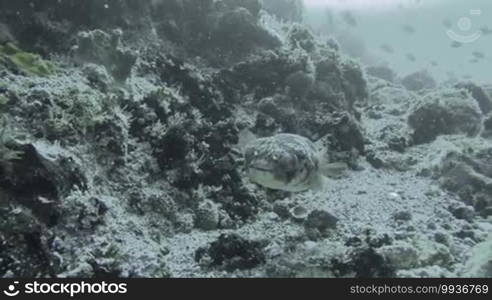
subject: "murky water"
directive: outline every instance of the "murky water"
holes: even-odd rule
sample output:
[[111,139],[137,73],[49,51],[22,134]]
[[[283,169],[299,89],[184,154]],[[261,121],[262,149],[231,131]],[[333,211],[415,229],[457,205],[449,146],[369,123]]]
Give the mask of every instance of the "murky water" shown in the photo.
[[329,0],[305,0],[308,6],[307,19],[318,31],[336,36],[344,49],[351,54],[359,57],[366,63],[373,65],[387,65],[402,75],[426,69],[437,79],[443,81],[450,79],[469,79],[486,82],[492,81],[492,1],[482,0],[435,0],[425,1],[411,0],[407,1],[387,0],[366,1],[362,0],[349,1]]

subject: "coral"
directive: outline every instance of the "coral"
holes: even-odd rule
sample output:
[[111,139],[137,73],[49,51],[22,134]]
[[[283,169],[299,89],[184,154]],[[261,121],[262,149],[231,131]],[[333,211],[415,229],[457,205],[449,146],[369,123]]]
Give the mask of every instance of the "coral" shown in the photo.
[[44,60],[38,55],[31,53],[22,51],[12,43],[8,43],[4,45],[0,45],[0,65],[21,74],[33,76],[49,76],[55,72],[55,66],[48,61]]

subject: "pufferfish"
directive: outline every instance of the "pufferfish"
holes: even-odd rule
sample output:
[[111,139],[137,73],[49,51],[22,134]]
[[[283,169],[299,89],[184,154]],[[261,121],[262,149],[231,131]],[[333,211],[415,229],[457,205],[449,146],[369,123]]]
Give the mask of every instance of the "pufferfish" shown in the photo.
[[308,190],[321,191],[327,182],[326,176],[335,175],[347,165],[341,163],[327,164],[313,142],[302,136],[294,134],[278,134],[271,137],[259,138],[251,141],[245,145],[244,154],[245,169],[248,176],[251,181],[257,184],[271,189],[280,190],[291,192],[300,192]]

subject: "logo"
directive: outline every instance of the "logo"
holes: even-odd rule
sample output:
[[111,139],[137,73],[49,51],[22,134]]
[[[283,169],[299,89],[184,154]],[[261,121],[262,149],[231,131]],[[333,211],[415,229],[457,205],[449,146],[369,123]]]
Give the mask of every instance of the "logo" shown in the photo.
[[14,281],[14,284],[10,284],[7,289],[8,290],[4,290],[3,293],[8,296],[11,297],[17,296],[20,292],[19,290],[16,290],[16,286],[19,282],[18,281]]
[[[463,44],[467,43],[471,43],[479,39],[482,35],[480,31],[472,33],[468,33],[472,28],[472,20],[468,17],[463,17],[458,20],[457,27],[461,30],[462,34],[456,32],[450,29],[446,32],[449,38],[455,41]],[[471,16],[480,16],[482,13],[480,9],[473,9],[469,11]]]

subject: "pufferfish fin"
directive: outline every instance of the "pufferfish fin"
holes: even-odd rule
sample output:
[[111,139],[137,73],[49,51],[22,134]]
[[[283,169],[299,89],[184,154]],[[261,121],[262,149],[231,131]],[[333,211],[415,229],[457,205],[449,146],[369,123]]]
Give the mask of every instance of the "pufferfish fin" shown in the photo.
[[327,158],[323,155],[319,155],[319,172],[320,174],[329,178],[338,178],[342,177],[346,174],[349,169],[349,167],[347,163],[343,162],[329,162]]
[[241,149],[239,150],[244,150],[249,143],[257,139],[257,136],[252,132],[248,129],[246,128],[242,130],[238,133],[239,142],[236,144],[236,148]]
[[325,190],[328,183],[329,179],[323,175],[319,173],[314,176],[313,177],[310,184],[310,190],[314,191],[315,192],[322,192]]

